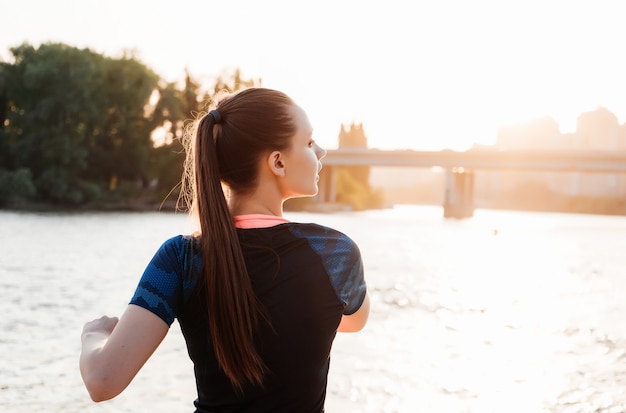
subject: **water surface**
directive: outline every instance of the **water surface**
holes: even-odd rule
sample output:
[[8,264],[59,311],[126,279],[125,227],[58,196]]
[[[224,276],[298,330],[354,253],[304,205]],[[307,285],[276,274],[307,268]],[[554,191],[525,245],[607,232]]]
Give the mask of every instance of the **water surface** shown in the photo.
[[[360,244],[372,302],[372,317],[363,332],[339,335],[333,350],[327,405],[329,413],[433,412],[444,413],[626,412],[626,299],[626,217],[477,210],[472,220],[444,220],[439,207],[403,206],[387,210],[329,214],[287,213],[293,221],[317,222],[342,230]],[[112,401],[96,404],[90,401],[79,377],[78,362],[82,324],[103,314],[119,315],[126,305],[148,260],[166,238],[193,229],[186,215],[163,213],[109,213],[47,214],[0,212],[0,292],[0,411],[13,413],[54,412],[192,412],[194,395],[193,372],[176,322],[164,342],[124,393]]]

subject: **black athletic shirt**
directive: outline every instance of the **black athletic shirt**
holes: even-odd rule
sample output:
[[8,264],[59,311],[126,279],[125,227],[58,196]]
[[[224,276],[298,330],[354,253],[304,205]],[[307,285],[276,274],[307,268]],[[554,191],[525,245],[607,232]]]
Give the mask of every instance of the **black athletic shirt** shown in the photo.
[[331,348],[342,314],[351,315],[359,309],[367,293],[359,248],[350,238],[338,231],[317,224],[283,223],[272,227],[237,230],[254,291],[269,313],[272,326],[262,323],[255,336],[256,346],[270,371],[265,380],[263,388],[250,386],[240,393],[234,390],[218,365],[209,336],[205,291],[195,288],[201,260],[191,237],[179,235],[164,242],[147,267],[130,303],[148,309],[170,325],[177,318],[185,338],[189,355],[194,365],[198,396],[194,403],[197,413],[221,412],[303,412],[323,412]]

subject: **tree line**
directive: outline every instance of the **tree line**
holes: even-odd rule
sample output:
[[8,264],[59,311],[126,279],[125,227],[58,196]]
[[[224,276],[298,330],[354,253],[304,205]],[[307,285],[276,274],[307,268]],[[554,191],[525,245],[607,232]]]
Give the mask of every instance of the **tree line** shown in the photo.
[[[203,90],[199,82],[187,72],[183,86],[163,80],[151,69],[130,54],[114,59],[87,49],[81,49],[58,43],[42,44],[37,48],[25,43],[10,49],[12,62],[0,62],[0,206],[45,205],[68,208],[89,205],[119,205],[129,203],[176,202],[184,158],[184,151],[180,139],[188,122],[220,91],[232,91],[260,84],[260,79],[242,79],[240,71],[218,78],[211,90]],[[156,143],[154,138],[157,133],[161,141]]]

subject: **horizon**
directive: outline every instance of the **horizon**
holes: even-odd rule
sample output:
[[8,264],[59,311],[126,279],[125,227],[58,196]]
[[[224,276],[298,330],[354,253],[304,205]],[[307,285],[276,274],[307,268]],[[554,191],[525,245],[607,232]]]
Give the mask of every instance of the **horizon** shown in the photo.
[[578,115],[603,107],[616,115],[619,125],[626,121],[626,63],[618,56],[626,35],[626,28],[620,22],[620,2],[510,1],[503,4],[484,0],[467,4],[459,0],[439,3],[417,2],[410,6],[391,0],[382,9],[378,3],[353,1],[292,4],[286,1],[257,2],[244,0],[223,4],[211,0],[198,5],[189,0],[178,1],[174,10],[165,0],[149,3],[115,0],[95,6],[78,0],[27,0],[17,3],[6,1],[0,32],[0,59],[9,59],[9,49],[27,42],[36,47],[42,43],[57,42],[115,57],[134,49],[137,58],[167,81],[182,81],[186,69],[208,88],[216,77],[239,68],[245,78],[262,78],[262,85],[286,91],[308,113],[315,130],[315,137],[324,147],[335,148],[341,126],[362,123],[370,147],[382,149],[464,150],[476,145],[494,145],[498,128],[520,124],[548,116],[555,120],[562,134],[574,132]]

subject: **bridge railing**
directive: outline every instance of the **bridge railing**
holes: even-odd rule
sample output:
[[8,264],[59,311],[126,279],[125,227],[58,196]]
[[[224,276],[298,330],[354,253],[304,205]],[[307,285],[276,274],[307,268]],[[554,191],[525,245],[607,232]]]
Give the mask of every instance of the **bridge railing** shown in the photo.
[[546,171],[593,172],[604,173],[626,173],[626,150],[618,151],[576,150],[516,150],[500,151],[496,150],[440,151],[387,150],[356,148],[342,148],[327,150],[327,155],[322,161],[323,165],[334,166],[367,165],[372,166],[402,166],[421,167],[462,168],[472,170],[523,170]]

